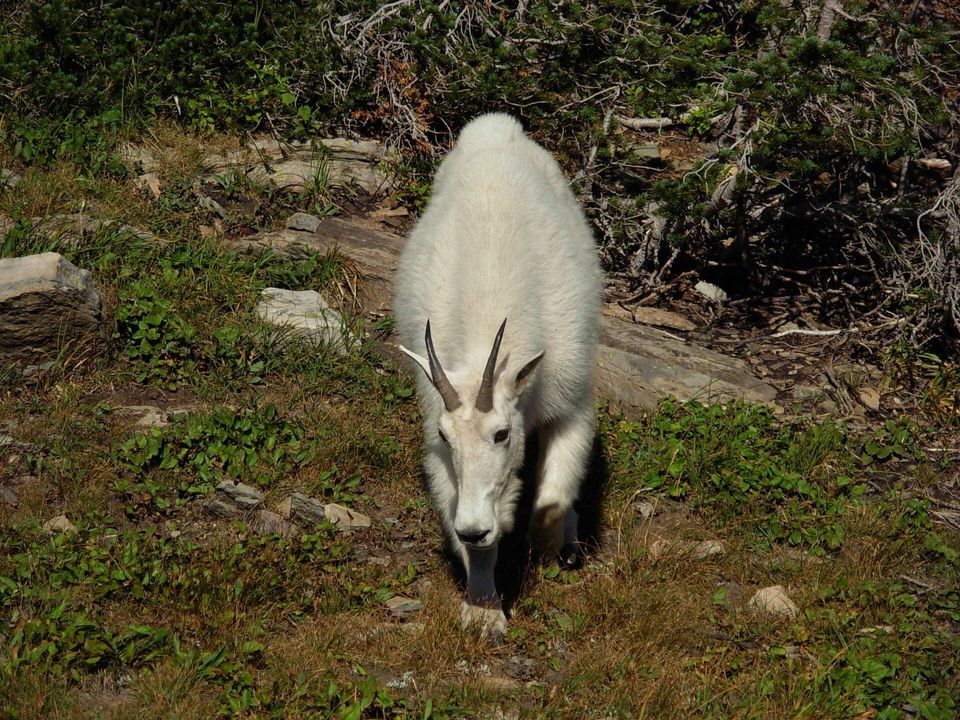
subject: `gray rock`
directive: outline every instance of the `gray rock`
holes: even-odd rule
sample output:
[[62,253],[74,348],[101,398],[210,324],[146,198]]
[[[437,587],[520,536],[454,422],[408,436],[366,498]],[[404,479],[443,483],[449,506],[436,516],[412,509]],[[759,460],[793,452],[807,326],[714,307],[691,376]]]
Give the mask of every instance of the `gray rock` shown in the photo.
[[23,452],[28,452],[36,448],[34,445],[30,443],[18,440],[8,435],[0,433],[0,449],[5,450],[9,450]]
[[285,223],[285,228],[296,231],[313,233],[317,231],[320,225],[320,218],[306,213],[298,212],[290,216]]
[[276,534],[285,537],[296,533],[298,529],[296,525],[290,522],[277,513],[266,509],[259,509],[252,520],[252,525],[256,531],[262,534]]
[[75,266],[59,254],[50,252],[43,254],[0,260],[0,362],[30,367],[51,361],[65,349],[73,353],[89,348],[101,330],[102,314],[101,297],[90,273]]
[[728,403],[735,398],[749,402],[774,405],[778,391],[771,385],[760,380],[743,360],[686,342],[656,328],[625,321],[604,315],[601,319],[601,336],[597,355],[598,387],[600,394],[626,410],[639,409],[655,409],[662,398],[673,395],[683,402],[694,398],[704,402]]
[[702,560],[724,554],[725,550],[723,543],[713,540],[699,541],[671,540],[660,538],[652,542],[648,548],[648,554],[653,561],[668,556],[690,557],[695,560]]
[[0,168],[0,190],[7,189],[12,189],[19,185],[23,178],[17,173],[11,170],[4,168]]
[[242,148],[224,153],[209,153],[203,160],[204,168],[214,174],[235,171],[243,172],[251,180],[278,189],[301,193],[315,186],[326,187],[355,185],[371,195],[389,191],[393,186],[393,179],[386,166],[395,155],[378,141],[358,141],[338,138],[282,143],[272,138],[259,138],[251,141]]
[[218,202],[212,198],[206,195],[200,195],[197,202],[198,206],[203,209],[212,212],[222,218],[226,218],[228,214],[227,210]]
[[259,506],[263,501],[263,495],[258,489],[240,482],[235,482],[228,480],[224,480],[219,483],[217,487],[217,493],[226,496],[235,504],[243,510],[252,510]]
[[636,504],[636,510],[639,517],[643,520],[648,520],[655,516],[657,512],[657,507],[655,503],[650,501],[642,501]]
[[657,160],[661,160],[661,149],[656,143],[637,143],[626,146],[628,151],[637,157],[642,159]]
[[6,486],[0,486],[0,502],[1,502],[12,507],[17,507],[19,504],[19,497],[14,489]]
[[208,512],[214,516],[223,519],[228,520],[237,519],[245,513],[234,503],[228,497],[217,494],[212,498],[206,502],[205,506]]
[[787,595],[782,586],[776,585],[758,590],[749,601],[748,608],[757,612],[781,618],[793,619],[799,614],[799,608]]
[[320,294],[313,290],[295,291],[277,288],[266,288],[262,293],[260,302],[257,309],[258,314],[264,322],[284,329],[315,344],[329,346],[346,355],[349,347],[356,346],[356,341],[347,328],[343,317],[329,306]]
[[361,528],[367,528],[371,526],[371,519],[365,515],[340,505],[332,503],[325,506],[325,512],[326,518],[340,530],[349,530]]
[[734,581],[728,581],[719,584],[717,588],[724,591],[724,601],[727,606],[733,609],[738,609],[742,607],[746,600],[741,585]]
[[314,526],[327,521],[324,504],[315,499],[299,493],[294,493],[278,506],[278,513],[288,520],[308,526]]
[[277,511],[283,518],[309,526],[313,526],[326,522],[330,522],[342,531],[370,527],[371,521],[369,517],[337,504],[324,504],[314,498],[309,497],[300,493],[293,493],[278,506]]
[[728,298],[728,294],[721,288],[711,283],[704,281],[700,281],[695,284],[694,289],[701,294],[711,300],[720,303],[725,302]]
[[206,505],[208,511],[215,516],[225,519],[233,519],[241,517],[254,510],[263,503],[263,494],[257,489],[243,483],[224,480],[218,484],[215,495]]
[[387,600],[385,604],[390,614],[396,617],[406,617],[422,609],[423,605],[422,601],[401,596],[396,596]]
[[67,518],[65,515],[61,514],[45,522],[41,529],[44,534],[49,535],[60,532],[65,533],[76,533],[77,529]]
[[119,407],[116,410],[118,416],[136,418],[135,426],[139,428],[164,427],[170,424],[168,416],[168,412],[157,407],[149,405],[134,405]]
[[719,556],[725,554],[725,547],[722,542],[714,540],[707,540],[694,543],[690,550],[691,557],[696,560],[702,560],[711,557]]
[[821,397],[824,395],[823,389],[817,387],[806,385],[798,385],[793,388],[792,394],[794,398],[799,401],[814,399]]

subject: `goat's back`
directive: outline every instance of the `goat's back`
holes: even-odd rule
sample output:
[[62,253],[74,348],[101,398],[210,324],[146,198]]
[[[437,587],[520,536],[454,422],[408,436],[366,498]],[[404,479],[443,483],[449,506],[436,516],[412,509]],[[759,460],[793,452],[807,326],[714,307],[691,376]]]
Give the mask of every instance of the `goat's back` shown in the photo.
[[543,149],[525,136],[519,123],[508,115],[495,114],[478,117],[463,129],[457,145],[439,167],[429,205],[407,241],[397,274],[394,309],[401,343],[423,355],[425,322],[430,319],[438,355],[445,367],[475,372],[478,378],[501,320],[508,319],[501,357],[508,352],[512,369],[544,350],[530,409],[539,421],[561,414],[592,396],[594,352],[597,338],[602,277],[592,236],[581,210],[556,161]]

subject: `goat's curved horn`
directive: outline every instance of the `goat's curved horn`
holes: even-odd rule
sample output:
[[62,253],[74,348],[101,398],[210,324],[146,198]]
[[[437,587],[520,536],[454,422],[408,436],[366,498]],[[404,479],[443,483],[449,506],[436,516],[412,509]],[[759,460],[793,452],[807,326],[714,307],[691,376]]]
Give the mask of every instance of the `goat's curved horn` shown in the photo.
[[446,409],[449,413],[460,406],[461,402],[457,392],[448,379],[437,357],[432,339],[429,319],[426,321],[425,342],[431,374],[431,378],[435,387],[440,394]]
[[500,327],[497,334],[490,354],[487,361],[483,375],[475,406],[478,411],[483,412],[489,412],[493,406],[493,395],[494,377],[500,345],[502,340],[507,320],[505,318]]

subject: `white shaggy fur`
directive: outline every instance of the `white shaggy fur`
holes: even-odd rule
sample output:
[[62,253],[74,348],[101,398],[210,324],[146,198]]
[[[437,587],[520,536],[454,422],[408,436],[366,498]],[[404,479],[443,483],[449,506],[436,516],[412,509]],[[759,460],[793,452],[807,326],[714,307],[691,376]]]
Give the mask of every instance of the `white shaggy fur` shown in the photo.
[[[539,549],[551,552],[576,541],[576,515],[571,505],[578,495],[595,432],[594,371],[602,282],[595,244],[586,220],[557,163],[545,150],[525,136],[519,123],[505,114],[488,114],[469,122],[436,174],[431,201],[404,248],[396,280],[394,308],[400,338],[407,352],[425,372],[417,372],[419,395],[423,409],[428,484],[445,526],[467,569],[467,597],[462,616],[464,624],[477,622],[496,635],[506,624],[493,578],[498,539],[513,527],[520,488],[518,476],[526,434],[538,430],[541,442],[533,525]],[[486,414],[474,408],[481,378],[497,329],[506,317],[506,327],[498,359],[493,406]],[[438,359],[463,404],[448,412],[430,377],[424,335],[428,319]],[[507,431],[507,440],[495,441],[498,431]],[[534,369],[530,376],[517,375],[525,367]],[[459,537],[479,537],[483,538],[465,543]]]

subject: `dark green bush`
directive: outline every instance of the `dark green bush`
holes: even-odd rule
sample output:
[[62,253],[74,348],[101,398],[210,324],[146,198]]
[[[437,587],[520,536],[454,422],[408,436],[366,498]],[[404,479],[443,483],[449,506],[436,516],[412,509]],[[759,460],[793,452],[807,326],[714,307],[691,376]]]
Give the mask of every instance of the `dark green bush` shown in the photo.
[[[929,13],[906,23],[896,5],[883,0],[846,5],[823,40],[816,38],[822,6],[803,11],[774,0],[527,3],[520,8],[491,4],[345,2],[310,3],[294,0],[191,3],[171,0],[134,3],[115,0],[23,0],[0,20],[0,75],[10,112],[0,128],[5,146],[25,163],[47,163],[63,156],[81,161],[93,171],[113,168],[109,139],[121,128],[148,124],[161,115],[196,130],[253,130],[291,136],[323,131],[360,132],[427,155],[438,154],[467,119],[482,111],[506,110],[518,115],[584,182],[583,195],[596,223],[607,268],[627,274],[635,290],[660,290],[679,270],[694,268],[735,295],[795,294],[813,287],[825,322],[847,323],[887,303],[899,312],[907,294],[918,295],[916,345],[960,330],[960,291],[943,281],[943,269],[920,267],[918,219],[942,189],[942,180],[901,171],[904,161],[931,154],[957,160],[951,90],[960,80],[957,30]],[[651,133],[646,143],[695,139],[701,143],[690,164],[647,163],[632,151],[632,138],[619,134],[617,117],[663,117],[673,122],[666,139]],[[919,223],[930,242],[946,244],[940,256],[960,257],[940,213]]]

